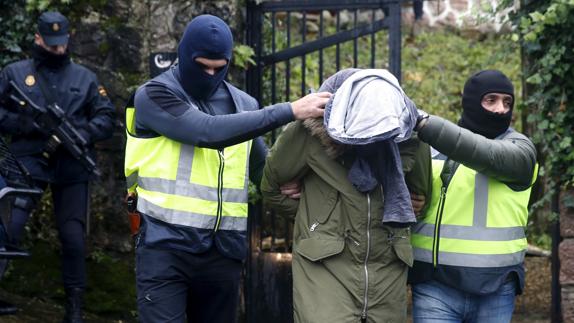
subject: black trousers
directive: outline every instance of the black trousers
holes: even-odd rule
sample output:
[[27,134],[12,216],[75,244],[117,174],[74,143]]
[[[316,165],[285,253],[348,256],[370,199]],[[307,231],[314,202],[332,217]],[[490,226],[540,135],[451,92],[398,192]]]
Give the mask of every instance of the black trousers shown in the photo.
[[214,246],[205,253],[197,254],[171,249],[160,249],[143,246],[138,246],[136,250],[136,269],[138,313],[140,322],[159,323],[163,322],[224,323],[232,323],[237,321],[237,312],[240,278],[243,262],[222,256]]
[[[80,183],[54,184],[50,185],[52,195],[57,227],[62,248],[61,257],[62,278],[65,288],[85,288],[86,284],[85,263],[85,224],[88,207],[89,195],[87,182],[78,182]],[[17,205],[13,207],[10,225],[10,236],[14,244],[19,244],[23,236],[24,228],[31,212],[36,206],[32,198],[22,198]],[[37,186],[45,190],[48,184],[44,182],[37,182]]]

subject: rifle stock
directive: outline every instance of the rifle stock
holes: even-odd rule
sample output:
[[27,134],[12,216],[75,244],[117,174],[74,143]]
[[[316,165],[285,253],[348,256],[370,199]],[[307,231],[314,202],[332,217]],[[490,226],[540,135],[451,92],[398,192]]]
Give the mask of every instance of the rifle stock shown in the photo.
[[47,159],[51,155],[60,144],[91,173],[99,177],[101,173],[93,159],[89,155],[87,147],[88,141],[69,121],[66,116],[64,111],[55,103],[42,107],[34,103],[17,85],[14,81],[10,81],[10,85],[15,90],[19,97],[15,97],[13,94],[9,97],[15,101],[22,108],[28,106],[35,111],[34,116],[34,121],[37,128],[47,132],[51,135],[45,148],[43,154]]

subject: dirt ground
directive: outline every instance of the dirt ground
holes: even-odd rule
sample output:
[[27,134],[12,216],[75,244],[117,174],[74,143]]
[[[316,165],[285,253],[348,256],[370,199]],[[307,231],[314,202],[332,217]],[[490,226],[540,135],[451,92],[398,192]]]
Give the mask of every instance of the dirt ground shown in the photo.
[[540,257],[527,257],[525,262],[526,274],[526,285],[523,295],[517,297],[515,308],[515,315],[512,322],[521,323],[529,323],[550,322],[551,290],[551,265],[550,258]]

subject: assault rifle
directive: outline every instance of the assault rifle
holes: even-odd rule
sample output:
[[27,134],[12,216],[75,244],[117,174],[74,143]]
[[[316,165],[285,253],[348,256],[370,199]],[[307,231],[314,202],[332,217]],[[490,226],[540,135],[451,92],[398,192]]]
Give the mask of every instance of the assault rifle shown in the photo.
[[20,108],[30,107],[33,111],[33,117],[36,128],[40,129],[50,135],[43,152],[43,156],[48,159],[56,150],[60,144],[91,173],[99,177],[101,173],[93,159],[89,156],[87,146],[88,142],[82,135],[68,120],[64,111],[55,103],[43,107],[36,104],[20,89],[14,81],[10,81],[10,84],[15,91],[17,95],[10,94],[10,99],[14,100]]

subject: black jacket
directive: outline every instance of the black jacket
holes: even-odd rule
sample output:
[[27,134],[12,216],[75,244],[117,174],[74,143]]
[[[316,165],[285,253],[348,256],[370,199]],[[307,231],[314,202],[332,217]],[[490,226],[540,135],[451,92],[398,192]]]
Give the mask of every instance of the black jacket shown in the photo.
[[48,100],[44,96],[39,84],[38,73],[42,73],[46,81],[45,86],[50,91],[60,107],[64,110],[68,119],[89,141],[90,152],[93,156],[93,143],[110,137],[113,131],[115,114],[115,110],[104,89],[100,86],[95,74],[79,64],[71,62],[58,69],[49,69],[41,66],[37,66],[34,60],[30,59],[13,63],[5,67],[0,74],[0,134],[11,136],[10,149],[24,164],[34,179],[51,182],[72,182],[85,181],[89,179],[89,174],[80,163],[69,154],[64,148],[60,147],[50,160],[45,160],[42,155],[49,134],[33,126],[32,111],[18,107],[6,97],[10,90],[9,81],[14,81],[37,105],[45,106]]

